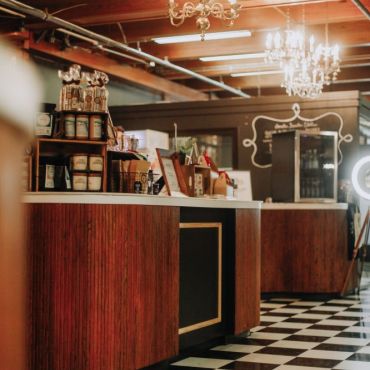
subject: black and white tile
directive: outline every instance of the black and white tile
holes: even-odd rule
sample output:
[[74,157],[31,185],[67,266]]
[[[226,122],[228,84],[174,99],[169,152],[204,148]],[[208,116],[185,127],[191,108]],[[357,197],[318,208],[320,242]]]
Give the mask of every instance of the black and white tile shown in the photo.
[[352,295],[343,299],[334,299],[327,301],[321,301],[285,298],[276,298],[261,302],[261,323],[259,327],[253,328],[249,337],[233,337],[230,344],[217,346],[197,356],[189,357],[174,363],[170,366],[171,370],[227,369],[242,370],[325,370],[329,369],[346,370],[370,370],[370,289],[362,291],[357,295]]

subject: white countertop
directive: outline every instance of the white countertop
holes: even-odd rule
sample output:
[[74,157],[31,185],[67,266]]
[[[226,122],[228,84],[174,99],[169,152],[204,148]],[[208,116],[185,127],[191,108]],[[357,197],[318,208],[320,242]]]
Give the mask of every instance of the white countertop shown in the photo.
[[349,206],[345,203],[262,203],[262,210],[347,210]]
[[213,199],[209,198],[179,197],[145,195],[112,193],[74,193],[70,192],[66,193],[56,192],[44,192],[42,193],[24,193],[23,200],[24,203],[72,204],[115,204],[138,205],[165,206],[191,207],[210,208],[249,209],[260,209],[262,202],[256,201],[242,201],[234,199]]

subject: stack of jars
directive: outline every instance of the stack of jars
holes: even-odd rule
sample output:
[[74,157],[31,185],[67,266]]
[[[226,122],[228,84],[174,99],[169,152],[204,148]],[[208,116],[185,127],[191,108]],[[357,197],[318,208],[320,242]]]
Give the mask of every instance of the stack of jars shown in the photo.
[[94,115],[80,114],[64,114],[64,135],[66,139],[91,140],[98,141],[103,139],[103,116],[98,114]]
[[102,184],[104,165],[104,160],[102,155],[96,154],[77,153],[72,155],[70,161],[70,165],[72,176],[72,191],[85,191],[98,192],[102,190]]

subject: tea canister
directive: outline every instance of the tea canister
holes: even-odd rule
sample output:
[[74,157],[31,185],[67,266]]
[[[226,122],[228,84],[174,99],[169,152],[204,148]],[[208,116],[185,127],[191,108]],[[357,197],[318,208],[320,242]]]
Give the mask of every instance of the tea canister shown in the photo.
[[71,167],[73,171],[86,171],[88,168],[88,154],[82,154],[84,153],[80,154],[73,154],[71,157]]
[[89,139],[92,140],[101,140],[102,138],[102,125],[103,123],[102,116],[98,115],[92,115],[90,116],[89,135]]
[[89,135],[89,119],[88,115],[77,115],[76,118],[76,138],[79,139],[88,139]]
[[102,181],[102,177],[101,173],[90,173],[88,177],[88,190],[91,191],[100,191],[101,189]]
[[95,154],[90,154],[89,157],[89,170],[95,172],[102,172],[103,170],[103,158],[101,155]]
[[76,118],[74,114],[68,114],[64,116],[64,127],[65,137],[69,139],[74,139],[76,135],[76,125],[75,127]]
[[73,174],[73,191],[86,191],[87,189],[87,173],[84,173],[76,172],[74,173]]
[[55,175],[55,165],[46,165],[45,168],[45,181],[44,185],[45,189],[54,189],[55,187],[54,177]]

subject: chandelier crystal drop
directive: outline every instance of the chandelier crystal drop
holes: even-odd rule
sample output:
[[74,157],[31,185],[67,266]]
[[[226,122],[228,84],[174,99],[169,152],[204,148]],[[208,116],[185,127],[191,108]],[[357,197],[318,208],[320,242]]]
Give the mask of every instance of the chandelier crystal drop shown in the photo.
[[211,16],[222,20],[226,22],[227,26],[232,26],[239,15],[239,11],[241,7],[237,0],[228,0],[229,5],[227,8],[221,3],[214,0],[201,0],[196,4],[190,1],[185,2],[181,9],[175,0],[169,0],[168,4],[170,21],[172,25],[177,27],[183,24],[186,18],[196,16],[196,25],[200,33],[202,42],[204,40],[206,31],[210,28],[210,21],[208,18]]
[[278,31],[275,35],[268,34],[266,41],[266,62],[271,63],[277,63],[283,72],[284,78],[281,86],[285,88],[288,95],[294,95],[303,98],[316,98],[321,94],[324,86],[328,85],[337,79],[337,75],[340,71],[340,64],[339,49],[338,45],[332,46],[328,46],[327,27],[326,25],[326,41],[325,45],[320,44],[316,46],[314,37],[312,35],[307,42],[304,32],[294,31],[289,28],[289,17],[287,27],[282,36]]

